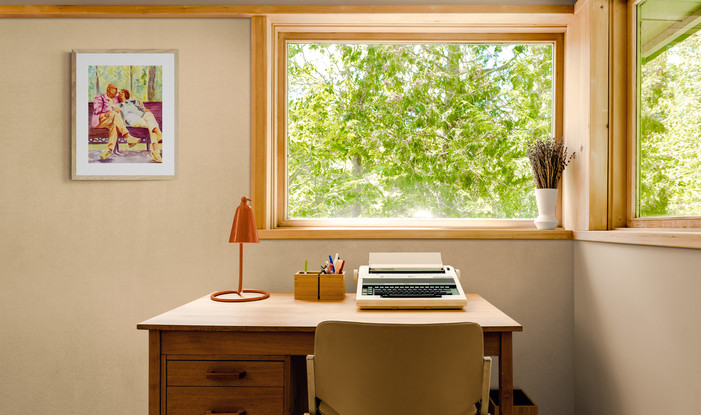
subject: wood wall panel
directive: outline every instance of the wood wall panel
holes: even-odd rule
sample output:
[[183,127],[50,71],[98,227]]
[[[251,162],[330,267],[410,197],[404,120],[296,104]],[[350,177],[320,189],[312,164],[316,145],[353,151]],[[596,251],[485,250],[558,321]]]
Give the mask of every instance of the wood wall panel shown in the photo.
[[576,230],[606,230],[609,225],[609,133],[610,120],[609,85],[610,63],[609,56],[610,4],[611,0],[582,0],[575,5],[575,15],[568,28],[566,39],[567,51],[565,69],[565,136],[569,149],[578,153],[565,174],[563,203],[565,222],[565,228]]
[[586,81],[589,77],[589,65],[585,65],[590,49],[591,15],[588,0],[576,4],[575,15],[568,28],[565,41],[567,50],[565,61],[565,110],[564,135],[569,151],[576,151],[576,156],[565,172],[563,179],[563,192],[564,228],[580,230],[588,229],[587,221],[589,209],[587,196],[589,185],[587,174],[589,167],[589,127],[590,109],[589,105],[590,97],[584,91],[590,91]]
[[268,115],[270,103],[270,80],[268,59],[269,55],[268,18],[264,16],[253,16],[251,20],[251,155],[251,187],[250,191],[257,227],[264,229],[270,227],[270,219],[267,214],[271,201],[268,195],[271,184],[266,173],[270,167],[271,159],[268,142],[271,132]]
[[590,56],[589,64],[590,68],[590,135],[589,193],[589,203],[588,230],[604,230],[608,228],[609,138],[609,123],[610,119],[609,104],[609,72],[610,62],[609,58],[610,14],[610,0],[591,0],[591,18],[590,23],[591,31]]

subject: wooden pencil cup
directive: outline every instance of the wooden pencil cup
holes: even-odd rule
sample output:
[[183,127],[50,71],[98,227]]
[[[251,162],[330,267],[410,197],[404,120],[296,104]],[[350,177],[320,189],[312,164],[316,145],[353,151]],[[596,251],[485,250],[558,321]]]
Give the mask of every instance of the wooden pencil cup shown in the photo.
[[345,274],[344,272],[340,274],[321,274],[319,278],[319,300],[330,300],[334,301],[343,300],[345,296]]
[[319,296],[319,273],[306,273],[300,271],[294,275],[294,298],[297,300],[318,300]]
[[298,272],[294,277],[294,298],[298,300],[317,301],[326,301],[343,300],[345,296],[345,272],[340,274],[326,274]]

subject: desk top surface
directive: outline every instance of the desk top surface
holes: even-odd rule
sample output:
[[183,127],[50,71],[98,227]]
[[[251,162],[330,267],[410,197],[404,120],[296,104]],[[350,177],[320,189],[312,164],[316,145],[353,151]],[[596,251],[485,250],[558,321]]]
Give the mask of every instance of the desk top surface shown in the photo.
[[147,330],[246,331],[313,331],[320,322],[327,320],[338,320],[379,323],[434,323],[457,322],[476,322],[481,325],[484,331],[522,331],[521,325],[496,307],[477,294],[471,293],[466,294],[468,302],[464,309],[456,310],[361,310],[357,308],[353,292],[346,295],[343,301],[309,301],[295,300],[292,293],[272,293],[270,298],[260,301],[241,303],[227,303],[211,301],[208,295],[137,324],[137,328]]

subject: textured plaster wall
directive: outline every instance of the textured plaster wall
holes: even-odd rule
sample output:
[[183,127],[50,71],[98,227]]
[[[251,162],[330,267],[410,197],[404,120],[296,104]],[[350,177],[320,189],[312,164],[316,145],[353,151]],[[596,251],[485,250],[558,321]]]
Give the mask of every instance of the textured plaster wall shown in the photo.
[[[0,19],[0,288],[0,406],[3,412],[41,412],[64,415],[99,412],[120,415],[147,413],[147,332],[136,331],[135,324],[193,299],[233,285],[237,266],[237,249],[226,241],[238,198],[250,192],[250,114],[249,21],[244,19]],[[265,241],[245,248],[248,285],[277,292],[292,291],[292,275],[304,262],[338,250],[353,268],[366,262],[369,251],[441,251],[445,262],[462,269],[465,289],[482,295],[524,325],[524,331],[514,335],[515,385],[525,389],[545,414],[573,414],[573,322],[572,241],[500,241],[332,240],[328,241]],[[70,181],[71,110],[70,50],[112,48],[179,49],[178,178],[170,181]],[[355,291],[350,280],[346,290]]]

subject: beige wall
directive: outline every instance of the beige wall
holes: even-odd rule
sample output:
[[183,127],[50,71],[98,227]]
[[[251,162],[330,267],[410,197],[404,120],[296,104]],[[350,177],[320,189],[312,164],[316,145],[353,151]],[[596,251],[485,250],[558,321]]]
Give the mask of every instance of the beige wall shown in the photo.
[[[216,290],[233,287],[238,259],[236,248],[226,242],[235,206],[241,195],[249,194],[249,88],[249,22],[244,19],[0,19],[0,301],[0,408],[7,413],[85,414],[96,411],[117,415],[145,414],[147,409],[147,334],[134,328],[138,322]],[[292,274],[308,259],[312,262],[331,252],[340,252],[354,268],[366,261],[368,252],[384,250],[433,250],[443,252],[445,262],[462,269],[466,290],[479,292],[525,326],[524,332],[515,334],[515,385],[524,388],[540,407],[542,414],[573,414],[573,324],[572,241],[330,241],[267,241],[245,247],[247,286],[281,292],[292,290]],[[70,180],[70,49],[107,49],[112,48],[175,48],[179,50],[179,178],[171,181],[100,182]],[[355,291],[349,280],[347,291]]]
[[629,415],[661,413],[674,414],[701,414],[701,380],[698,375],[701,364],[701,333],[698,320],[701,315],[701,250],[636,246],[585,242],[574,242],[575,317],[575,379],[576,413],[583,415],[602,413]]
[[14,0],[10,1],[2,1],[0,4],[50,4],[57,5],[70,4],[74,5],[111,4],[117,5],[128,4],[151,4],[168,5],[172,4],[181,5],[199,4],[226,5],[251,5],[255,4],[270,5],[295,5],[304,4],[308,5],[321,4],[345,4],[356,5],[379,4],[409,5],[434,4],[458,5],[471,4],[528,5],[548,4],[563,5],[570,5],[574,4],[576,0],[442,0],[439,2],[433,2],[429,0],[379,0],[375,1],[361,0],[342,0],[338,1],[330,0],[208,0],[205,2],[199,2],[191,0],[152,0],[141,2],[127,2],[120,0],[76,0],[68,2],[61,0],[45,0],[40,2],[29,0]]

